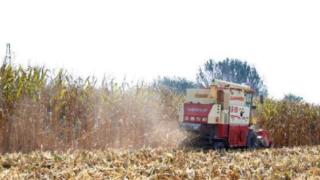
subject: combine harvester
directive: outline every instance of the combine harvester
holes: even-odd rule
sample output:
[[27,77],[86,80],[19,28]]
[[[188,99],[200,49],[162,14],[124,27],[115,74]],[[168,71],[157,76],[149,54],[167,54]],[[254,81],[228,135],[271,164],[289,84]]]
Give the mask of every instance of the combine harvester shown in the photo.
[[[272,143],[267,131],[262,129],[256,130],[255,127],[256,121],[254,116],[256,107],[253,104],[253,97],[254,91],[247,85],[236,84],[220,80],[214,80],[210,88],[202,89],[187,89],[187,96],[179,115],[179,120],[183,129],[196,134],[196,138],[188,139],[185,145],[190,146],[198,146],[217,149],[222,148],[234,148],[236,147],[247,148],[271,147]],[[264,99],[260,98],[262,104]]]

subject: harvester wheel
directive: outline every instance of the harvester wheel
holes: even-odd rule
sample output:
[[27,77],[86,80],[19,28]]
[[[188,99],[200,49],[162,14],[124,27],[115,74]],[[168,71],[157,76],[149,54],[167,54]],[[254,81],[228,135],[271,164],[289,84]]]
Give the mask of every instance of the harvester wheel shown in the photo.
[[217,150],[224,149],[228,147],[226,143],[223,141],[218,141],[213,143],[213,148]]
[[259,147],[264,148],[269,148],[270,146],[271,145],[267,142],[268,141],[263,138],[257,138],[257,143]]
[[247,148],[251,149],[259,147],[259,144],[257,139],[257,135],[254,130],[252,130],[250,129],[247,136]]

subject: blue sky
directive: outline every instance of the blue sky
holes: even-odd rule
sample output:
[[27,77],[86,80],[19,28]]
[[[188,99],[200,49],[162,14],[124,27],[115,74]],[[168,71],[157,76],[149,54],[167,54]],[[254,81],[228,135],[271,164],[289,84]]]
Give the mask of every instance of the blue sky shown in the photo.
[[94,74],[100,77],[104,74],[110,75],[120,78],[125,75],[130,79],[141,79],[150,80],[160,75],[173,76],[181,76],[193,80],[200,65],[209,59],[221,60],[227,57],[245,60],[256,67],[265,80],[271,96],[279,99],[286,93],[290,92],[304,97],[307,101],[320,103],[319,83],[320,39],[320,4],[316,1],[275,0],[265,1],[214,1],[164,0],[160,1],[144,0],[131,1],[127,0],[107,1],[57,0],[53,1],[37,0],[22,1],[12,0],[10,1],[0,1],[0,20],[1,24],[0,33],[0,56],[4,56],[6,43],[10,42],[15,53],[17,64],[44,64],[52,68],[63,67],[76,74],[83,75],[89,75]]

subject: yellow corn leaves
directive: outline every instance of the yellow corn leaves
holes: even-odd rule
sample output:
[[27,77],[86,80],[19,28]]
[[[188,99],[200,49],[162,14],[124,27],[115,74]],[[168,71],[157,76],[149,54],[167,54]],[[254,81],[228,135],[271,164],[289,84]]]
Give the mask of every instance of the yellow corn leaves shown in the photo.
[[9,112],[16,101],[17,101],[24,95],[28,96],[35,100],[40,99],[40,93],[44,88],[46,83],[47,75],[48,70],[42,67],[29,67],[25,69],[20,66],[16,68],[9,64],[4,64],[0,69],[0,84],[2,97],[4,102],[8,105]]
[[8,179],[12,178],[21,179],[178,179],[279,179],[315,179],[320,177],[320,164],[319,146],[310,147],[271,149],[243,152],[234,151],[224,152],[211,151],[205,152],[180,150],[162,149],[154,149],[148,148],[136,150],[119,150],[93,151],[79,151],[63,153],[51,152],[34,152],[27,154],[20,154],[14,153],[0,156],[0,179]]

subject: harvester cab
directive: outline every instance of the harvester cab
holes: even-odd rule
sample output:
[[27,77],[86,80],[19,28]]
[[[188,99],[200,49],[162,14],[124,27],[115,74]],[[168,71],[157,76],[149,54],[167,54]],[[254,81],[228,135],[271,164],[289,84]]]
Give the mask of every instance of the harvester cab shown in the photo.
[[255,109],[253,105],[253,99],[254,91],[249,86],[245,85],[228,82],[220,80],[214,80],[209,88],[201,89],[187,89],[187,95],[179,116],[179,120],[183,129],[197,134],[199,138],[199,141],[205,142],[206,144],[215,148],[234,147],[246,147],[250,148],[259,147],[268,147],[272,145],[267,131],[260,129],[255,131]]

